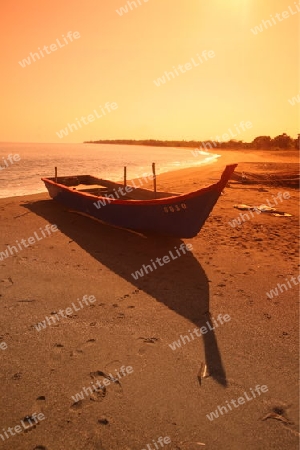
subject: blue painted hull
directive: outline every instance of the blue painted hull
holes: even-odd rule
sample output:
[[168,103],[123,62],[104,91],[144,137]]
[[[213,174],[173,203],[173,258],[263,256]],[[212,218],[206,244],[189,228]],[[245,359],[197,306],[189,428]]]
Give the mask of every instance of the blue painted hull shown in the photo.
[[197,235],[202,227],[226,185],[236,166],[236,164],[226,167],[219,182],[210,186],[188,194],[151,200],[108,200],[103,197],[97,196],[74,190],[62,184],[56,183],[52,179],[42,178],[45,184],[51,197],[71,210],[90,216],[110,225],[120,227],[142,233],[156,233],[181,238],[191,238]]

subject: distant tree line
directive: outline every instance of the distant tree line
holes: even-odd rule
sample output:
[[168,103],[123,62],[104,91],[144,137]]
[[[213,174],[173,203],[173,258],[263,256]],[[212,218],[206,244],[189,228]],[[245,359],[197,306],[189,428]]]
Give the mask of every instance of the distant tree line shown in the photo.
[[208,150],[216,148],[227,149],[225,148],[232,149],[299,149],[300,135],[298,133],[298,138],[294,139],[285,133],[272,138],[269,136],[258,136],[250,143],[232,139],[226,142],[209,140],[207,141],[175,141],[157,140],[153,139],[139,140],[124,139],[108,140],[87,141],[84,143],[112,144],[135,145],[157,146],[166,147],[186,147],[199,148],[204,150]]

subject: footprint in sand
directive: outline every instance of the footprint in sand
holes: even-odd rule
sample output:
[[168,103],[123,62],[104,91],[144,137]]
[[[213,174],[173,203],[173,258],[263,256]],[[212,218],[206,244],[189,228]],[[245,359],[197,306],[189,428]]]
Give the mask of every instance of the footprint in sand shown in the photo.
[[53,349],[52,357],[54,360],[61,359],[62,355],[64,351],[64,345],[57,343],[58,344],[54,344]]
[[39,421],[35,422],[34,417],[31,415],[26,415],[22,420],[24,423],[26,427],[26,429],[24,429],[24,433],[28,433],[29,432],[36,428],[36,427],[40,425],[40,423]]
[[54,347],[54,352],[58,354],[61,354],[63,351],[64,345],[57,343],[59,344],[55,344]]
[[17,381],[21,379],[22,377],[22,372],[18,372],[16,373],[12,376],[12,380]]
[[1,335],[0,336],[0,341],[4,341],[10,339],[10,334],[7,332]]
[[0,280],[2,288],[3,287],[10,287],[14,284],[12,278],[10,277],[3,279]]
[[[100,390],[99,392],[103,391],[105,397],[106,393],[106,385],[108,391],[113,392],[119,395],[123,395],[123,389],[120,380],[117,376],[115,368],[117,368],[115,364],[110,363],[105,367],[105,372],[100,370],[89,373],[93,381],[92,384],[97,386],[97,380],[104,389],[99,388]],[[99,400],[102,400],[101,395]]]
[[[80,414],[83,409],[88,406],[91,406],[91,402],[102,402],[105,397],[107,392],[106,388],[103,384],[103,382],[99,373],[103,374],[101,370],[89,375],[93,378],[93,381],[89,383],[85,383],[85,385],[82,389],[77,395],[83,399],[75,401],[70,407],[71,412]],[[101,386],[97,385],[97,380],[99,380],[99,385],[101,382]]]
[[81,412],[81,411],[83,408],[85,404],[85,401],[81,400],[80,400],[76,402],[75,402],[71,405],[69,409],[70,409],[71,412]]
[[142,346],[138,351],[139,355],[143,355],[149,351],[151,351],[150,349],[154,343],[155,344],[158,340],[159,342],[159,339],[155,337],[140,337],[137,339],[141,339],[145,345]]
[[18,264],[20,264],[27,263],[28,259],[28,257],[24,257],[23,255],[23,257],[19,256],[17,256],[16,260]]
[[[126,299],[126,298],[130,298],[130,297],[135,295],[139,293],[140,291],[140,289],[136,289],[131,292],[129,293],[131,294],[126,294],[121,297],[117,298],[117,301],[122,301]],[[111,306],[117,307],[118,305],[116,304],[114,305]]]
[[102,417],[98,419],[97,423],[100,425],[109,425],[109,420],[104,417]]
[[103,389],[99,388],[96,390],[94,390],[93,394],[89,395],[91,396],[89,397],[91,401],[100,402],[103,400],[106,395],[106,389],[104,386]]
[[39,412],[43,412],[44,407],[46,402],[46,397],[44,396],[38,396],[33,406],[34,411]]
[[92,338],[90,339],[89,339],[78,348],[73,351],[71,351],[70,356],[72,357],[77,356],[84,353],[84,350],[89,347],[94,345],[96,341],[96,339]]
[[[44,396],[38,396],[35,401],[32,405],[31,412],[32,414],[37,413],[35,414],[43,413],[45,416],[44,411],[46,403],[46,397]],[[30,417],[30,414],[29,416],[26,417]]]

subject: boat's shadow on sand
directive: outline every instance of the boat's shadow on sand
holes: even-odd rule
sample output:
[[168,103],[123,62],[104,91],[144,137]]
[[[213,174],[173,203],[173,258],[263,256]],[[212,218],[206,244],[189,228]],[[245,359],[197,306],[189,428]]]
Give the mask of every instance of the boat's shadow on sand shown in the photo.
[[[96,260],[132,284],[190,321],[198,327],[205,326],[209,318],[209,284],[205,272],[198,261],[194,256],[192,251],[174,260],[143,277],[136,280],[130,275],[157,258],[161,258],[171,251],[176,255],[174,247],[179,248],[183,242],[179,239],[154,236],[145,238],[133,233],[103,225],[86,217],[71,213],[52,200],[43,200],[22,205],[34,213],[42,217],[50,223],[57,225],[60,231],[73,240]],[[227,386],[226,376],[214,331],[210,331],[203,335],[206,362],[208,371],[215,380],[223,386]]]

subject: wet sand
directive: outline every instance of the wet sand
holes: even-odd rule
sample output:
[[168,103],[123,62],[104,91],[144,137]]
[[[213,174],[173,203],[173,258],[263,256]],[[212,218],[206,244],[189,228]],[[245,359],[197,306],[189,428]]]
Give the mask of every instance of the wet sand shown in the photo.
[[[1,233],[0,251],[37,233],[39,237],[47,224],[56,224],[59,230],[0,262],[0,335],[1,381],[0,436],[1,448],[19,450],[120,450],[156,450],[160,448],[176,450],[195,450],[199,448],[233,450],[298,449],[298,312],[299,286],[291,279],[299,274],[298,244],[299,192],[289,187],[258,184],[242,184],[231,180],[198,237],[187,240],[152,237],[145,238],[129,232],[112,228],[67,211],[44,194],[0,200]],[[263,152],[217,151],[223,156],[214,164],[158,176],[158,189],[176,192],[187,192],[216,181],[226,163],[240,162],[237,171],[261,172],[262,167],[288,171],[298,161],[296,152]],[[256,206],[276,198],[279,207],[293,217],[276,217],[269,214],[256,214],[235,227],[229,224],[242,213],[233,206],[240,203]],[[193,245],[193,250],[135,281],[131,274],[152,260],[165,255],[183,243]],[[35,412],[44,415],[44,419],[20,432],[9,431]],[[279,284],[287,286],[271,298],[266,295]],[[289,192],[290,198],[279,203],[278,193]],[[211,420],[206,416],[219,407],[219,417]],[[157,442],[159,437],[170,437],[171,443],[162,445]],[[34,325],[44,320],[46,327],[38,332]],[[95,392],[97,380],[102,386],[105,379],[107,386]],[[173,351],[171,343],[179,340],[181,347]],[[256,385],[268,387],[266,392],[255,391]],[[84,299],[84,295],[96,297],[94,303]],[[82,393],[83,399],[75,402],[76,393]],[[92,393],[82,389],[96,385]],[[246,398],[244,404],[236,404],[240,397]]]

